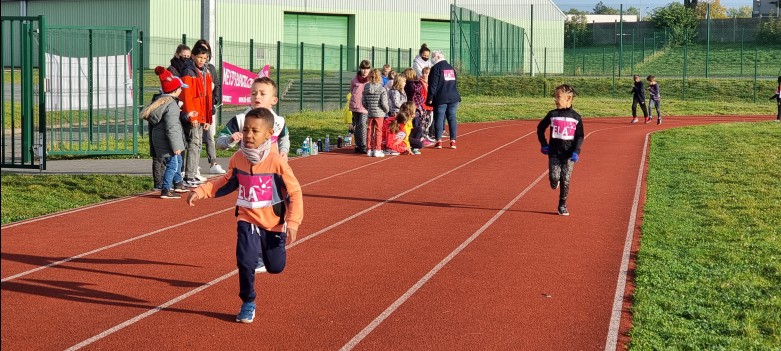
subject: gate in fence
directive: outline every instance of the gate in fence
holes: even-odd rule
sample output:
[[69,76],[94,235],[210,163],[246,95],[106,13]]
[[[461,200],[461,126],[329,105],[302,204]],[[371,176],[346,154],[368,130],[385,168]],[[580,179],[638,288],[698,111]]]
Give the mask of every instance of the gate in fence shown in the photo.
[[48,155],[89,155],[136,154],[138,150],[138,108],[135,103],[139,98],[138,82],[142,78],[138,63],[138,30],[134,27],[106,27],[50,26],[47,30],[47,40],[42,64],[46,71],[47,149]]
[[45,22],[43,16],[33,17],[21,17],[3,16],[0,20],[0,37],[2,37],[2,54],[0,64],[3,68],[1,86],[2,96],[2,123],[0,127],[2,138],[0,145],[0,166],[11,168],[38,168],[45,169],[45,155],[44,151],[46,122],[45,95],[39,93],[44,90],[45,70],[40,68],[36,69],[35,64],[43,59],[43,47],[45,43]]

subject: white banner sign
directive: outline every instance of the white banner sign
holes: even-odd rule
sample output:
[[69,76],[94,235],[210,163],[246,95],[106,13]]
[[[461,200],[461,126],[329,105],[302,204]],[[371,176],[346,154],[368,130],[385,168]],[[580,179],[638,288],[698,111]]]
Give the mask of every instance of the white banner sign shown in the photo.
[[[87,110],[89,106],[88,63],[88,58],[78,58],[54,55],[46,53],[46,107],[48,111],[79,110]],[[92,109],[98,109],[134,106],[132,77],[133,77],[130,55],[92,57]]]

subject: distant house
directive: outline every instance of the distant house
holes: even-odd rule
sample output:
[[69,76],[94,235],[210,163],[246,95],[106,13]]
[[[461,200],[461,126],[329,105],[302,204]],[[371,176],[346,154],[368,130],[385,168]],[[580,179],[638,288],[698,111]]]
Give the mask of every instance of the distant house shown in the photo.
[[752,17],[778,17],[781,13],[781,0],[753,0],[753,6]]

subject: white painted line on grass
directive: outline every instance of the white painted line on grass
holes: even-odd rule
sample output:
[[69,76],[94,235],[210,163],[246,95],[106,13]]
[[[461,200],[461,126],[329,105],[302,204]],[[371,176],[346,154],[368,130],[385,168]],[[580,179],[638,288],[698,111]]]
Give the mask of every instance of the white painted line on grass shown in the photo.
[[643,151],[636,181],[636,186],[628,225],[623,253],[613,302],[612,311],[605,347],[605,351],[612,350],[616,350],[617,346],[625,289],[630,255],[637,216],[642,185],[642,181],[650,132],[645,135]]
[[[321,230],[307,236],[287,246],[286,249],[291,249],[299,244],[309,240],[362,215],[385,204],[426,185],[491,154],[532,134],[536,134],[535,130],[522,136],[492,150],[463,164],[433,178],[413,188],[407,190],[370,207],[356,213]],[[171,300],[153,309],[147,311],[137,316],[81,342],[67,349],[69,351],[74,351],[91,344],[122,329],[150,316],[160,311],[201,291],[218,282],[226,279],[238,273],[238,269],[212,281]],[[540,176],[535,183],[542,179]],[[532,188],[531,184],[527,189]]]
[[481,227],[467,239],[463,242],[425,275],[362,330],[357,334],[340,349],[342,351],[347,351],[351,350],[356,346],[413,295],[446,265],[476,239],[522,197],[547,175],[548,171],[545,171],[535,180],[513,199],[508,203]]

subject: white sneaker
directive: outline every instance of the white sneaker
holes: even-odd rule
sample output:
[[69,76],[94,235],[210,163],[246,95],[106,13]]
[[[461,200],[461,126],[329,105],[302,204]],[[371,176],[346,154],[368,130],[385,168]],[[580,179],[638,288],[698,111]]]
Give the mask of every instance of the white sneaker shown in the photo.
[[370,157],[374,157],[375,155],[375,151],[372,149],[371,149],[367,151],[367,156]]
[[381,158],[385,157],[385,153],[384,152],[380,150],[376,150],[374,156],[375,157]]
[[225,174],[226,172],[219,164],[215,164],[210,167],[209,172],[212,174]]
[[196,174],[195,177],[198,181],[202,183],[206,181],[208,179],[204,177],[199,174]]

